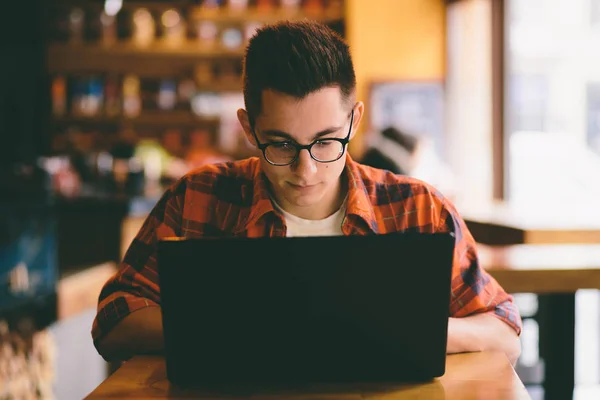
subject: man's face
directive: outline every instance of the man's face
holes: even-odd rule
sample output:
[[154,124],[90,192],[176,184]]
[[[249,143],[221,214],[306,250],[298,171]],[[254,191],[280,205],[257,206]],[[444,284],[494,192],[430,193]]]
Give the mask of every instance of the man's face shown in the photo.
[[[262,111],[255,121],[254,131],[261,144],[284,141],[307,145],[318,139],[333,138],[346,139],[350,128],[351,111],[354,110],[352,136],[361,118],[363,109],[362,103],[354,104],[343,101],[339,88],[333,87],[313,92],[301,100],[284,94],[269,90],[263,92],[262,101]],[[288,166],[274,166],[261,157],[262,168],[271,183],[275,200],[287,211],[302,218],[313,219],[324,218],[337,210],[345,194],[341,192],[340,177],[345,165],[345,155],[335,162],[323,163],[313,160],[307,150],[301,150],[297,160]],[[247,114],[241,110],[238,115],[249,140],[255,144],[254,137],[247,121]]]

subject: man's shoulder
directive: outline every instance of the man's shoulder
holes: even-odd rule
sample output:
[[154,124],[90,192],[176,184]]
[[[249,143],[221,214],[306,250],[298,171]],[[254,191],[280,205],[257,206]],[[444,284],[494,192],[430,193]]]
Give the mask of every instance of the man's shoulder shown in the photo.
[[201,195],[221,197],[238,193],[246,187],[252,187],[257,171],[259,160],[256,158],[247,158],[241,160],[211,164],[208,164],[194,169],[185,174],[172,185],[170,189],[173,194],[187,196],[191,192],[195,195]]
[[223,177],[235,178],[252,180],[254,178],[258,164],[258,159],[254,157],[246,158],[246,159],[205,165],[192,170],[185,174],[182,179],[188,182],[201,181],[205,181],[208,179],[217,179]]
[[434,187],[428,183],[413,177],[394,173],[387,170],[372,167],[359,163],[355,163],[356,168],[368,191],[384,192],[400,190],[410,192],[413,194],[426,194],[440,201],[444,201],[444,196]]
[[222,184],[244,186],[252,183],[258,167],[258,159],[254,158],[247,158],[241,160],[204,165],[189,172],[181,178],[187,189],[202,188],[206,189],[215,185]]
[[[437,189],[430,184],[416,178],[358,164],[355,169],[363,180],[365,191],[377,215],[381,218],[380,223],[387,230],[395,231],[419,228],[419,232],[433,232],[445,223],[446,219],[449,215],[456,216],[455,210],[448,199]],[[392,218],[394,223],[389,223]]]

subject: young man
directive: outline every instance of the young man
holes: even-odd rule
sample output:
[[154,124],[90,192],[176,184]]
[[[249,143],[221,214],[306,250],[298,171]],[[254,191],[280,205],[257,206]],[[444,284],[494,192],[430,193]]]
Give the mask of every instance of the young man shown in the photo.
[[[279,24],[263,28],[250,41],[244,62],[244,93],[246,110],[238,110],[238,117],[248,139],[261,150],[261,156],[232,163],[205,166],[186,175],[167,191],[152,211],[129,249],[117,274],[107,282],[100,296],[97,316],[92,329],[94,342],[100,354],[107,359],[126,359],[138,353],[161,353],[163,346],[161,312],[155,251],[158,238],[176,236],[199,238],[209,236],[282,236],[380,234],[399,231],[454,232],[457,238],[452,283],[452,293],[447,348],[449,353],[489,350],[504,351],[513,363],[521,352],[518,338],[521,328],[520,317],[511,297],[478,264],[475,242],[453,206],[437,190],[422,182],[358,164],[348,156],[346,146],[355,134],[364,112],[364,104],[355,99],[355,75],[348,47],[341,38],[324,26],[309,22]],[[194,318],[194,311],[190,310],[189,318]]]

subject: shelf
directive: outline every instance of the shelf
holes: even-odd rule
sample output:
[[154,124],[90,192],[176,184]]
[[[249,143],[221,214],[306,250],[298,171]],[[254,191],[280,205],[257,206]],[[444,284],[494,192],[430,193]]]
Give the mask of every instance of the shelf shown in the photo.
[[197,84],[197,90],[204,92],[242,92],[243,88],[243,83],[241,79],[236,81],[229,81],[221,82],[217,81],[206,84]]
[[119,43],[113,45],[56,43],[49,46],[48,53],[48,68],[51,73],[63,73],[106,72],[121,73],[126,72],[139,74],[150,77],[157,76],[167,76],[174,73],[189,73],[193,69],[194,63],[209,59],[229,59],[240,60],[243,56],[243,48],[231,50],[217,46],[208,48],[191,41],[179,46],[169,45],[160,40],[147,47],[141,47],[129,42]]
[[[189,12],[190,20],[206,20],[218,23],[242,23],[249,22],[272,23],[284,20],[296,20],[309,19],[327,23],[337,22],[343,19],[343,9],[336,9],[326,8],[322,11],[312,12],[299,8],[295,11],[275,6],[272,10],[262,10],[252,7],[238,10],[225,7],[214,9],[208,9],[195,5],[191,2],[184,0],[162,1],[125,1],[122,6],[123,10],[132,11],[141,8],[145,8],[151,11],[159,13],[171,9],[176,9]],[[90,8],[98,11],[103,9],[104,1],[60,0],[53,2],[52,6],[65,7],[76,7]]]
[[[155,1],[132,1],[124,0],[122,6],[122,10],[134,10],[138,8],[146,8],[155,11],[163,11],[171,8],[182,9],[191,7],[192,3],[187,0]],[[55,7],[79,7],[87,9],[98,10],[104,9],[104,0],[55,0],[48,6]]]
[[276,8],[271,11],[263,11],[253,8],[238,11],[225,8],[213,10],[209,10],[198,7],[194,7],[190,14],[190,18],[197,21],[201,20],[210,21],[217,23],[228,23],[232,24],[253,22],[266,23],[273,23],[284,20],[294,21],[306,19],[315,20],[324,23],[331,23],[343,20],[343,10],[331,9],[326,9],[322,12],[310,13],[301,9],[295,10],[289,10]]
[[59,117],[53,117],[53,124],[70,125],[127,125],[129,124],[138,126],[145,125],[157,126],[190,127],[212,125],[216,125],[219,121],[219,117],[198,117],[190,112],[184,111],[165,112],[158,111],[154,112],[146,112],[135,118],[130,118],[122,116],[114,117],[99,116],[93,117],[77,117],[73,116]]

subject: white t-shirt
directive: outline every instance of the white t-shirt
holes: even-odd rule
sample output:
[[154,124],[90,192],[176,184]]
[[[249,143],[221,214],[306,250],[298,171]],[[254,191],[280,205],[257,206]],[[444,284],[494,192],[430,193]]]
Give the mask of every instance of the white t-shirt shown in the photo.
[[283,214],[287,230],[286,237],[327,236],[339,236],[343,235],[342,228],[342,224],[346,210],[346,202],[345,200],[340,209],[330,216],[324,219],[318,220],[311,220],[300,218],[285,211],[272,199],[274,206]]

